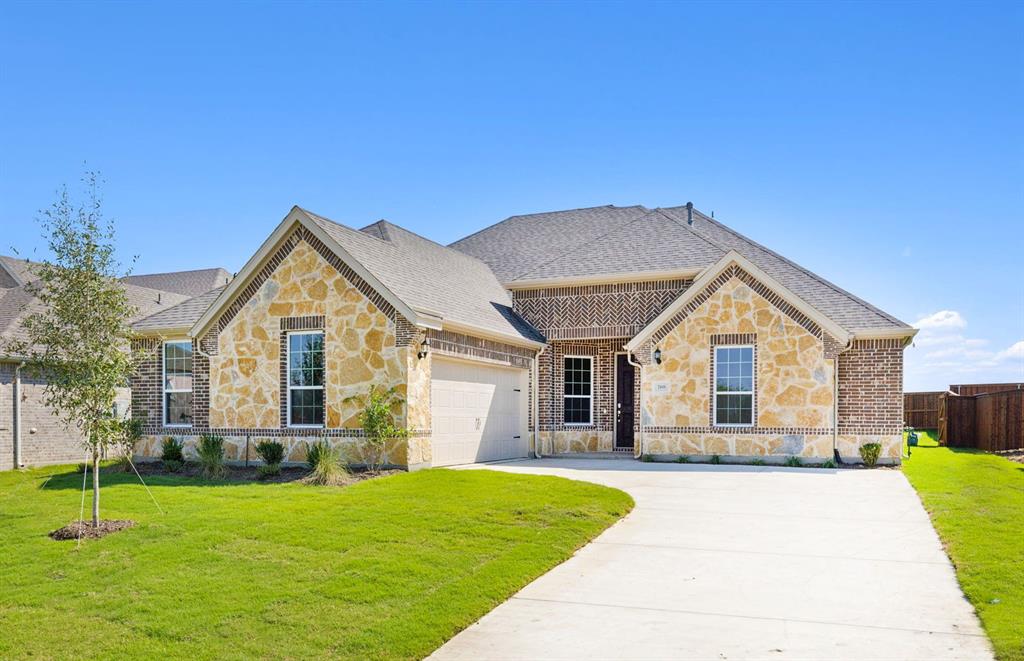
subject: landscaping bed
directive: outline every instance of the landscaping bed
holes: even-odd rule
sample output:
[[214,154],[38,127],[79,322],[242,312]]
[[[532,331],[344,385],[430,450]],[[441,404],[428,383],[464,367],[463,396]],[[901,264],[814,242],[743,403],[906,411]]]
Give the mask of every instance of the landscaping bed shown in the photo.
[[152,472],[143,475],[163,513],[158,510],[134,474],[103,472],[102,517],[136,522],[134,526],[104,538],[83,540],[81,545],[53,543],[47,533],[79,516],[83,476],[66,467],[0,473],[0,658],[422,658],[531,581],[561,562],[631,509],[633,500],[620,491],[579,481],[483,470],[461,471],[439,469],[393,474],[339,488],[312,486],[296,480],[272,483],[237,479],[205,480],[198,476]]
[[[296,482],[305,479],[311,472],[307,466],[282,466],[279,473],[275,475],[260,474],[259,465],[224,465],[224,475],[218,480],[229,481],[279,483]],[[180,470],[168,470],[161,461],[135,463],[136,467],[142,476],[174,476],[194,478],[202,478],[202,467],[199,463],[191,462],[185,463]],[[401,469],[383,469],[379,471],[371,471],[348,467],[344,484],[351,484],[368,479],[387,476],[403,472]]]

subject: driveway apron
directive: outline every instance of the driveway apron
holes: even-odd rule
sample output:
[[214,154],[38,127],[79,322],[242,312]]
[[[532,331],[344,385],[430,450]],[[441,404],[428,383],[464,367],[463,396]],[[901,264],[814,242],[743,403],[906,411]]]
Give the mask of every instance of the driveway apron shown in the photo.
[[989,643],[973,610],[961,592],[952,567],[914,490],[898,470],[831,470],[772,467],[653,464],[628,460],[544,459],[466,468],[553,475],[608,485],[629,493],[637,502],[634,510],[563,564],[540,577],[437,650],[432,659],[992,659]]

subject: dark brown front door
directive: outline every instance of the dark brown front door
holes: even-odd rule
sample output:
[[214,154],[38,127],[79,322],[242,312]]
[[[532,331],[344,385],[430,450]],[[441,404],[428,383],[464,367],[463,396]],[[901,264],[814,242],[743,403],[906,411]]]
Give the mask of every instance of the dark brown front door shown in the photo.
[[625,354],[616,355],[615,384],[616,399],[615,408],[616,413],[615,424],[615,448],[633,448],[634,444],[634,382],[635,374],[633,365],[629,363]]

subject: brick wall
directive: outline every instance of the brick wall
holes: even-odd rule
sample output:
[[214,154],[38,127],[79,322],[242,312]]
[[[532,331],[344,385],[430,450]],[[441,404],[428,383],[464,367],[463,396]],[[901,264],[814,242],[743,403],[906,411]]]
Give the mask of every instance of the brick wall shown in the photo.
[[850,349],[839,355],[839,395],[838,414],[840,434],[885,434],[900,433],[903,425],[903,344],[901,339],[886,339],[882,340],[856,340]]
[[[593,399],[593,424],[587,427],[599,431],[614,431],[615,399],[615,364],[616,356],[628,338],[619,338],[608,340],[555,341],[551,343],[541,359],[539,372],[540,394],[540,431],[558,431],[580,429],[576,426],[565,427],[563,414],[564,376],[564,356],[588,356],[592,358]],[[639,376],[634,381],[634,430],[639,428]]]
[[675,279],[658,281],[547,288],[511,291],[515,310],[544,334],[549,340],[633,337],[691,284],[692,280]]
[[[86,451],[82,443],[82,435],[78,430],[66,428],[60,418],[46,405],[44,391],[46,383],[44,379],[26,369],[21,372],[21,430],[22,460],[25,466],[36,466],[79,462],[85,459]],[[0,362],[0,471],[14,468],[14,379],[16,363]],[[128,389],[122,389],[118,397],[118,410],[125,410],[129,402]]]

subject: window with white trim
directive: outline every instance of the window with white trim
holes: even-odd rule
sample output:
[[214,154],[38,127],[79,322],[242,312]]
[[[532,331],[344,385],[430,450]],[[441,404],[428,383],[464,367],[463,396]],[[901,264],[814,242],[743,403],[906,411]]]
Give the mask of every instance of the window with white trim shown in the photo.
[[751,344],[738,346],[716,346],[714,357],[715,390],[714,403],[714,424],[720,426],[753,426],[754,378],[753,374],[754,348]]
[[566,425],[592,425],[593,397],[593,358],[588,356],[564,356],[564,415],[563,420]]
[[324,334],[321,330],[313,332],[293,332],[288,335],[288,426],[299,427],[308,426],[319,427],[324,425]]
[[192,422],[193,353],[192,341],[173,341],[163,343],[163,421],[166,426],[190,426]]

